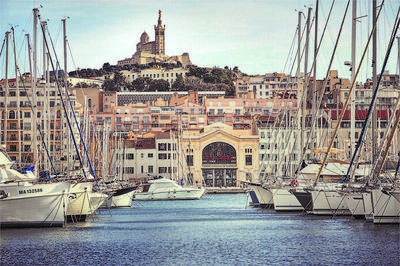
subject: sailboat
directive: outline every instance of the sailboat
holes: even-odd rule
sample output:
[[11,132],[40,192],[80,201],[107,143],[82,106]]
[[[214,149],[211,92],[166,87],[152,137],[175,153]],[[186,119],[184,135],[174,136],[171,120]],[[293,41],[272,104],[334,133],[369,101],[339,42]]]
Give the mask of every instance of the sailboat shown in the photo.
[[71,186],[70,182],[42,183],[35,183],[37,179],[30,170],[25,175],[11,168],[13,164],[8,158],[2,150],[0,153],[0,228],[13,227],[60,227],[64,225],[64,217],[68,203],[68,196]]

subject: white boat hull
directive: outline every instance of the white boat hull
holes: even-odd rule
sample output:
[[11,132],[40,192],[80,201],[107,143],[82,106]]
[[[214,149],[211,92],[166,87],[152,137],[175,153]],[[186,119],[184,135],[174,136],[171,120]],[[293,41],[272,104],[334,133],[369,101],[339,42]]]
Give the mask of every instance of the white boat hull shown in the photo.
[[[359,219],[366,219],[366,207],[365,207],[363,194],[368,194],[370,193],[364,192],[350,192],[347,194],[345,194],[345,200],[349,210],[354,218]],[[367,196],[369,195],[365,195],[365,198],[369,197]]]
[[273,196],[273,200],[274,206],[275,211],[303,211],[304,209],[300,203],[295,196],[291,193],[290,193],[288,189],[282,188],[274,188],[270,189]]
[[250,185],[251,189],[254,191],[259,202],[259,206],[263,208],[272,208],[274,203],[273,200],[273,196],[271,192],[267,189],[266,189],[261,186],[254,185]]
[[136,193],[134,193],[134,200],[140,201],[157,200],[193,200],[200,199],[203,195],[205,191],[204,189],[184,189],[182,190],[177,190],[159,191],[140,193],[142,192]]
[[70,192],[69,199],[69,203],[66,214],[67,214],[67,221],[72,222],[85,221],[88,215],[92,213],[90,201],[90,192],[91,194],[93,184],[90,182],[85,182],[81,183],[77,183],[72,185]]
[[390,191],[390,193],[399,203],[400,201],[400,190],[396,190],[394,191]]
[[313,190],[311,192],[313,204],[313,215],[352,215],[346,203],[345,196],[336,191],[322,190]]
[[96,212],[96,211],[109,197],[108,195],[100,192],[91,192],[90,195],[90,214],[92,214]]
[[68,201],[67,197],[70,189],[71,184],[67,182],[58,182],[60,183],[38,184],[27,184],[29,183],[19,184],[13,183],[0,185],[0,190],[2,195],[0,198],[0,221],[1,227],[42,227],[63,226],[65,219],[65,212],[68,205]]
[[384,193],[381,189],[375,189],[371,191],[372,196],[371,200],[373,205],[373,223],[400,223],[400,203],[392,196],[388,193]]
[[136,191],[131,191],[131,192],[116,196],[113,195],[106,200],[101,207],[104,208],[128,208],[132,207],[132,200],[134,196],[134,192]]

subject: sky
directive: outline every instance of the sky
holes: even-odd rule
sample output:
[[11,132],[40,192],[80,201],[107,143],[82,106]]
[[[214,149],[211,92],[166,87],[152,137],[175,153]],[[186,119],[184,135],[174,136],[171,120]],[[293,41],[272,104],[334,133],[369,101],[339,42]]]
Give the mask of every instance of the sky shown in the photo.
[[[22,71],[29,72],[26,33],[30,33],[32,42],[33,7],[39,8],[42,21],[46,19],[61,65],[63,65],[62,38],[62,28],[61,19],[67,18],[67,35],[69,46],[68,59],[68,71],[80,68],[101,68],[104,63],[116,64],[118,60],[130,57],[134,54],[141,34],[145,31],[150,35],[150,41],[154,41],[154,27],[157,23],[158,10],[162,10],[162,22],[166,27],[166,55],[179,55],[188,51],[193,64],[203,67],[238,67],[242,72],[252,75],[279,72],[295,75],[296,65],[293,61],[295,57],[291,47],[297,48],[297,38],[295,34],[298,22],[298,12],[302,10],[302,29],[305,24],[308,8],[312,7],[312,16],[314,16],[316,0],[201,0],[176,0],[172,1],[150,0],[143,1],[129,0],[10,0],[0,0],[0,31],[2,44],[6,32],[14,25],[18,66]],[[317,78],[325,77],[346,5],[348,0],[336,0],[318,56],[317,65]],[[378,25],[378,73],[380,71],[399,4],[399,0],[386,0]],[[332,67],[339,70],[339,76],[349,78],[351,73],[343,61],[351,61],[351,3]],[[357,66],[363,52],[371,26],[371,0],[358,1],[357,13],[358,18],[356,61]],[[321,36],[331,4],[333,0],[320,0],[318,27],[318,41]],[[371,52],[368,52],[358,79],[363,80],[371,76]],[[398,73],[397,60],[397,42],[395,42],[387,69],[392,73]],[[312,64],[314,44],[314,27],[310,35],[308,72]],[[1,52],[0,61],[0,77],[4,77],[5,52]],[[301,64],[301,71],[304,71],[304,59]],[[37,46],[41,48],[41,40]],[[39,70],[42,63],[38,62]]]

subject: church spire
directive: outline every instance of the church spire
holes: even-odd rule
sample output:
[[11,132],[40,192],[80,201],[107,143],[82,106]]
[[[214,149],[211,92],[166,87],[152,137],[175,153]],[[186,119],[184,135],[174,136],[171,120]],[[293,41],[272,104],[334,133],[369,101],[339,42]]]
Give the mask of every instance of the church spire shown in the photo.
[[158,13],[159,14],[158,18],[158,22],[157,26],[154,26],[155,32],[155,44],[154,48],[153,53],[159,55],[165,55],[165,24],[163,27],[162,24],[161,15],[162,13],[160,9]]
[[158,27],[161,27],[162,25],[161,17],[162,13],[160,9],[159,11],[158,14],[159,12],[158,23]]

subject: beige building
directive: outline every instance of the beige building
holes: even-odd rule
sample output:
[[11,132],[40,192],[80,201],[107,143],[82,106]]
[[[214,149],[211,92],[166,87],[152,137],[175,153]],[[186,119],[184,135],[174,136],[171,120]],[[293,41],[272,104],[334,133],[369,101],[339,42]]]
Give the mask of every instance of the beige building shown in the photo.
[[258,155],[259,139],[256,127],[249,129],[244,129],[236,130],[231,126],[221,123],[215,123],[198,130],[184,130],[182,138],[182,156],[185,156],[187,162],[184,169],[184,174],[196,184],[203,182],[209,187],[234,187],[240,185],[240,180],[247,180],[251,181],[257,174],[259,161]]

